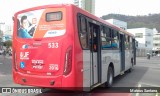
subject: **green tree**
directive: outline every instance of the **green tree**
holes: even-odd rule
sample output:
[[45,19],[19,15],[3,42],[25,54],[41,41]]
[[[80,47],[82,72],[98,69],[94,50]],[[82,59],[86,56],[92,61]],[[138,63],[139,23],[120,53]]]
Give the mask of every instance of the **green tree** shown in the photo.
[[7,49],[8,48],[12,46],[12,42],[13,41],[9,40],[4,42],[4,47],[5,45]]
[[159,14],[155,14],[141,15],[133,16],[118,14],[108,14],[101,17],[101,18],[105,20],[110,19],[116,19],[127,22],[128,25],[127,26],[128,29],[133,28],[139,28],[144,27],[152,29],[152,28],[156,28],[158,31],[159,33],[160,31],[160,25],[159,27],[160,23],[160,18],[159,20],[160,16],[160,12]]

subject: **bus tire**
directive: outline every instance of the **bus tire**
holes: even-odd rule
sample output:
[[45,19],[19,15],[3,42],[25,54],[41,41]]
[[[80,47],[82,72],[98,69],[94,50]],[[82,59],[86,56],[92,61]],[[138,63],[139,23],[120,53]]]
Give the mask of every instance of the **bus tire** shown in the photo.
[[127,72],[130,73],[132,72],[132,68],[129,68]]
[[106,87],[112,87],[113,81],[113,76],[114,78],[113,74],[114,76],[113,72],[113,68],[109,66],[108,71],[107,78]]
[[126,71],[129,73],[131,73],[133,69],[133,58],[131,58],[131,62],[132,66]]

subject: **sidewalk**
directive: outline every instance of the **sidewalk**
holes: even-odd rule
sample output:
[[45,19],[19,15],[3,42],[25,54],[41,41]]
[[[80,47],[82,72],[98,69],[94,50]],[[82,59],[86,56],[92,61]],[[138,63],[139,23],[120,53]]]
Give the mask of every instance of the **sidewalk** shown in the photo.
[[12,59],[12,56],[10,56],[7,54],[6,56],[2,55],[0,55],[0,58]]
[[[160,59],[160,56],[151,56],[150,59],[153,60]],[[136,59],[143,59],[150,60],[146,58],[148,57],[147,56],[145,57],[136,57]]]

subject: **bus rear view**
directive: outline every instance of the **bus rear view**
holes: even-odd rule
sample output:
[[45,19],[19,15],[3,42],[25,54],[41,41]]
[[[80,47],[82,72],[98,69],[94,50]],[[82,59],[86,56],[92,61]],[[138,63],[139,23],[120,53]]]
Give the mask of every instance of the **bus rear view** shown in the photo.
[[[71,39],[72,41],[72,36],[68,36],[68,32],[66,30],[66,8],[64,7],[54,7],[48,6],[50,7],[38,7],[25,10],[16,13],[14,17],[14,25],[13,46],[13,76],[14,82],[18,84],[35,86],[46,87],[62,87],[73,86],[72,83],[73,78],[72,76],[73,72],[71,71],[72,69],[72,44]],[[64,82],[68,82],[67,84]]]

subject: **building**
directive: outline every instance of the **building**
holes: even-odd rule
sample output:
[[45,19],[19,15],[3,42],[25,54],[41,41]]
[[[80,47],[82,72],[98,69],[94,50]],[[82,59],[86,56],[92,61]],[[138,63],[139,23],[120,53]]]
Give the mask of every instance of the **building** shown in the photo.
[[85,0],[74,0],[73,3],[75,5],[83,9],[85,9]]
[[153,49],[152,50],[155,55],[157,55],[158,54],[159,56],[160,52],[160,33],[154,33],[153,38]]
[[9,25],[5,25],[4,27],[2,39],[2,42],[9,41],[7,40],[12,40],[13,30],[13,26]]
[[85,0],[85,10],[86,10],[91,13],[94,14],[95,14],[95,0]]
[[147,52],[148,53],[152,54],[153,42],[153,29],[143,28],[134,28],[132,29],[127,29],[127,31],[133,34],[138,42],[137,56],[146,56]]
[[4,22],[0,22],[0,39],[2,39],[5,28],[5,23]]
[[73,0],[73,4],[89,12],[93,14],[95,14],[95,0]]
[[[4,41],[12,40],[13,28],[13,26],[3,23],[0,23],[0,42],[6,42]],[[3,43],[0,43],[1,44]]]
[[127,30],[127,22],[121,21],[122,20],[113,19],[110,19],[106,20],[106,21],[116,26],[125,30]]
[[5,29],[3,34],[6,35],[12,35],[13,33],[13,26],[9,25],[5,25]]

